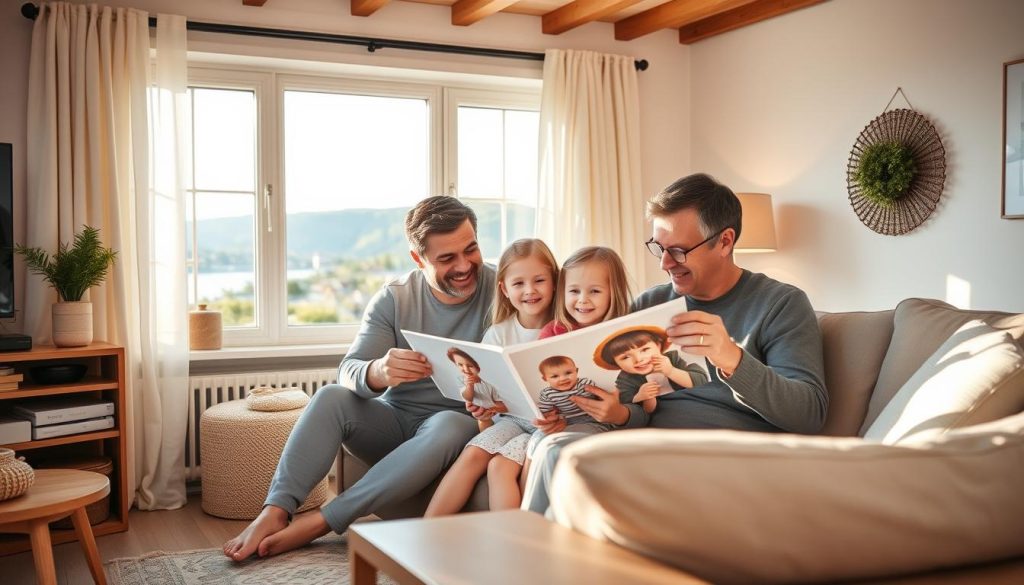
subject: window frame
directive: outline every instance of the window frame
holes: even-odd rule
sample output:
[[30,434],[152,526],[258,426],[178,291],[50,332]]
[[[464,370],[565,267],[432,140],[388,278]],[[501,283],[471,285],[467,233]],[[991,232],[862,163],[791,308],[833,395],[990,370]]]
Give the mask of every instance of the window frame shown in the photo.
[[[188,64],[188,86],[255,91],[257,114],[256,144],[255,267],[255,327],[224,327],[224,348],[341,344],[353,341],[360,327],[359,323],[348,324],[296,326],[287,324],[287,239],[284,135],[285,129],[284,92],[292,90],[421,99],[426,100],[429,114],[428,194],[447,193],[457,196],[458,158],[458,106],[464,106],[539,111],[541,88],[524,88],[518,79],[509,78],[509,83],[468,83],[420,79],[412,75],[405,79],[383,69],[380,77],[341,73],[310,73],[300,69],[212,64],[199,61]],[[468,202],[496,202],[502,205],[502,243],[506,238],[506,211],[504,199],[467,197]],[[501,250],[494,250],[491,257],[496,258]],[[415,268],[410,258],[407,269]]]

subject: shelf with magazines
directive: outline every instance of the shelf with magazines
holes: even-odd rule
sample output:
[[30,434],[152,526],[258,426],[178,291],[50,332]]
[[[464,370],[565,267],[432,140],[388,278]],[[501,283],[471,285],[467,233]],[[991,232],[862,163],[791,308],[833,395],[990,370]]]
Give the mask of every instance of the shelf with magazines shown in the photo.
[[[87,346],[75,348],[58,348],[51,346],[38,346],[28,351],[0,352],[0,367],[7,367],[0,374],[0,421],[24,418],[23,408],[42,402],[57,407],[86,402],[113,405],[113,414],[51,425],[39,419],[32,423],[29,435],[10,440],[11,434],[0,435],[0,446],[12,449],[34,467],[74,467],[84,461],[103,461],[110,480],[109,512],[105,520],[98,514],[92,529],[96,536],[125,531],[131,499],[127,481],[126,404],[124,350],[119,346],[102,342],[95,342]],[[21,535],[0,535],[0,556],[30,550],[29,540]],[[59,522],[50,525],[53,544],[77,540],[74,529],[59,529]],[[45,374],[67,373],[70,369],[78,372],[70,379],[61,380]],[[83,424],[82,431],[68,434],[72,427],[54,431],[57,426]],[[102,423],[103,428],[89,428]]]

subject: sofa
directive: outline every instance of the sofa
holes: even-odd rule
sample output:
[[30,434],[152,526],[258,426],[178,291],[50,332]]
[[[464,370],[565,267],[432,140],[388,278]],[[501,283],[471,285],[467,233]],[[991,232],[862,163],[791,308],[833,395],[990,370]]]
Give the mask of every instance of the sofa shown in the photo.
[[[722,431],[640,430],[606,433],[566,447],[552,485],[552,519],[598,539],[607,540],[677,568],[684,574],[719,583],[861,581],[908,575],[892,582],[1024,582],[1024,349],[1024,314],[961,310],[937,300],[907,299],[890,311],[819,314],[830,408],[820,436]],[[357,481],[367,467],[342,448],[339,454],[338,492]],[[386,519],[421,515],[434,485],[409,500],[377,514]],[[466,509],[486,510],[486,486],[481,482]]]

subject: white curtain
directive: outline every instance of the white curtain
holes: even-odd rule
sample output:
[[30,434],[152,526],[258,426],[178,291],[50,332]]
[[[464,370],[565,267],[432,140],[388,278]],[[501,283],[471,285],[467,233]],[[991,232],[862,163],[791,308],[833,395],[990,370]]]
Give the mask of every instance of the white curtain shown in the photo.
[[[183,17],[158,16],[154,75],[152,71],[148,14],[140,10],[43,2],[33,30],[29,80],[27,244],[55,251],[59,242],[69,242],[84,224],[99,228],[104,242],[119,253],[108,282],[91,290],[95,338],[125,346],[128,438],[132,452],[125,455],[129,484],[137,488],[137,505],[143,509],[174,508],[185,504],[184,437],[186,431],[188,359],[183,244],[184,208],[177,136],[182,132],[186,99],[185,25]],[[50,306],[56,294],[35,275],[26,279],[25,328],[39,344],[50,340]]]
[[537,220],[538,236],[546,241],[561,260],[580,246],[595,244],[611,247],[620,254],[635,283],[642,283],[642,240],[645,232],[639,146],[639,103],[637,77],[633,57],[568,50],[548,50],[545,55],[540,123],[539,199]]

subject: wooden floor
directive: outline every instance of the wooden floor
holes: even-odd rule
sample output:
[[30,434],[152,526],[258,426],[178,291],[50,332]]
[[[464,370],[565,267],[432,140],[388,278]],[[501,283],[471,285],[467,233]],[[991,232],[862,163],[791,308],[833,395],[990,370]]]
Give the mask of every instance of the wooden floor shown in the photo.
[[[102,561],[124,557],[138,556],[153,551],[179,551],[218,547],[243,529],[249,522],[226,520],[207,515],[201,510],[201,496],[193,495],[186,506],[180,510],[144,512],[133,509],[129,516],[129,531],[98,537],[97,544]],[[92,580],[81,549],[77,541],[53,547],[58,583],[73,585],[89,585]],[[31,551],[16,555],[0,557],[0,580],[5,585],[31,585],[36,582]]]

